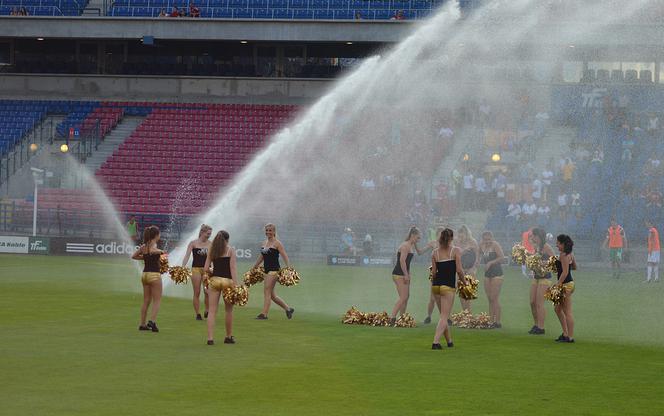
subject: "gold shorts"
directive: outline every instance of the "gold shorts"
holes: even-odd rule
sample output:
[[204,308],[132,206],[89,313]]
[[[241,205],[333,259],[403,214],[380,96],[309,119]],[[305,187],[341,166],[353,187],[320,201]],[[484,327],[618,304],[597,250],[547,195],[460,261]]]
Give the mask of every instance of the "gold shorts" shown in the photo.
[[276,276],[274,277],[278,276],[279,271],[268,271],[270,272],[266,272],[265,274],[271,276]]
[[192,267],[192,274],[199,274],[197,275],[202,276],[204,272],[204,268],[202,267]]
[[233,283],[232,279],[218,276],[214,276],[208,279],[208,288],[212,290],[218,291],[220,292],[229,287],[233,287]]
[[400,280],[401,279],[405,279],[405,276],[401,275],[392,275],[392,278],[394,282],[396,282]]
[[534,286],[539,285],[543,285],[550,286],[551,284],[551,280],[549,279],[533,279],[532,281],[532,285]]
[[142,284],[146,285],[161,279],[161,277],[160,273],[156,272],[143,272],[141,276],[141,278]]
[[444,295],[448,293],[454,293],[456,292],[456,288],[451,287],[444,285],[433,285],[431,288],[431,293],[435,295]]
[[574,292],[575,288],[575,283],[573,280],[572,282],[564,283],[562,286],[564,290],[570,294]]

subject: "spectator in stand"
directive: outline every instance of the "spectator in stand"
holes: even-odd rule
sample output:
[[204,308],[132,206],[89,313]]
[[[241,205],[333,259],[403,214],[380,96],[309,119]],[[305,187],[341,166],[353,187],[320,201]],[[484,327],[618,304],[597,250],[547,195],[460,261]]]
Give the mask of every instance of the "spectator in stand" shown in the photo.
[[199,18],[200,16],[200,11],[198,7],[197,8],[193,2],[191,2],[189,6],[189,16],[193,18]]
[[541,199],[542,201],[543,183],[538,176],[533,180],[532,185],[532,197],[535,202],[536,203],[540,203]]
[[543,205],[537,208],[537,223],[541,226],[548,225],[550,218],[550,214],[551,208],[547,205]]
[[363,19],[362,15],[360,11],[356,11],[354,15],[354,20],[361,20]]
[[29,13],[25,7],[21,7],[19,13],[20,16],[29,16]]
[[595,149],[593,153],[591,160],[591,164],[602,164],[604,160],[604,155],[603,151],[600,150],[602,149]]
[[10,16],[19,16],[20,14],[19,15],[19,10],[15,7],[13,7],[10,12]]
[[168,17],[168,15],[163,7],[160,12],[158,17]]
[[575,216],[577,220],[580,220],[582,216],[581,208],[580,203],[580,195],[577,189],[570,195],[571,199],[570,205],[571,207],[571,214]]
[[648,135],[654,138],[659,137],[660,124],[658,116],[655,113],[651,113],[649,116],[647,130]]
[[397,10],[393,16],[392,16],[391,20],[405,20],[405,16],[402,10]]
[[372,237],[368,232],[365,236],[363,244],[363,251],[365,256],[372,256],[373,254],[373,242]]
[[519,221],[521,217],[522,211],[520,204],[513,202],[508,206],[508,213],[506,217],[508,219],[514,221],[514,225],[515,224]]
[[574,174],[576,167],[575,165],[570,158],[567,158],[565,164],[562,169],[562,178],[567,190],[570,187],[574,176]]
[[554,175],[550,162],[545,169],[541,174],[543,187],[542,188],[542,200],[547,202],[548,198],[548,194],[550,187],[552,183],[552,179]]
[[473,192],[474,186],[474,176],[469,168],[463,176],[463,186],[462,199],[463,203],[462,205],[464,210],[470,210],[472,205]]
[[180,17],[180,11],[177,6],[173,6],[172,10],[169,16],[172,17]]
[[495,191],[495,195],[497,199],[498,203],[502,203],[505,200],[506,194],[507,179],[503,172],[499,171],[495,177],[492,182],[492,190]]
[[445,143],[450,143],[454,136],[454,132],[451,128],[447,126],[442,126],[438,133],[438,138],[440,142]]
[[564,225],[565,224],[566,224],[567,219],[568,205],[568,198],[567,194],[563,192],[558,197],[558,211],[560,218]]
[[453,169],[451,176],[452,180],[453,192],[456,197],[460,197],[461,193],[461,185],[463,177],[457,168]]
[[537,212],[537,206],[534,202],[528,203],[529,202],[524,202],[522,208],[522,218],[524,222],[528,225],[532,225],[534,222],[535,216]]
[[648,159],[645,165],[644,170],[644,174],[648,175],[653,176],[659,173],[660,169],[661,162],[656,155],[653,155],[652,157]]
[[621,145],[622,151],[621,160],[627,162],[631,162],[633,157],[633,151],[635,144],[634,138],[632,133],[628,130],[627,134],[623,137]]
[[489,191],[484,175],[478,173],[478,174],[475,180],[475,208],[483,211],[486,207],[486,197]]

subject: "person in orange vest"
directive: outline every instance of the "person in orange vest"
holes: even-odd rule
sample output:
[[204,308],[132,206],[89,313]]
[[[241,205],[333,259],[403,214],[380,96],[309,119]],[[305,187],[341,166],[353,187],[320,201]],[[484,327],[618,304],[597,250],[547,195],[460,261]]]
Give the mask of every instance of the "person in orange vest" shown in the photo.
[[648,256],[647,259],[647,280],[644,282],[650,282],[652,278],[655,282],[659,282],[658,267],[660,260],[660,243],[659,234],[657,229],[650,220],[646,220],[645,224],[649,231],[647,239]]
[[605,248],[608,246],[612,268],[612,273],[614,278],[620,278],[620,270],[622,259],[622,251],[627,245],[627,239],[623,228],[619,225],[615,217],[611,219],[611,224],[608,230],[604,244]]
[[[535,249],[531,241],[532,235],[532,231],[533,227],[532,227],[522,233],[522,239],[521,244],[525,247],[527,254],[531,254],[535,253]],[[522,275],[526,278],[530,278],[529,273],[525,264],[521,266],[522,271]]]

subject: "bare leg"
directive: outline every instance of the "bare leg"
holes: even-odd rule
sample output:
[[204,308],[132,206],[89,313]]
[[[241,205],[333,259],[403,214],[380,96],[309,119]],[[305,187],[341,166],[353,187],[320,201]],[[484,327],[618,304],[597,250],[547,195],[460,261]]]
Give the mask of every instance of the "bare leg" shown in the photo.
[[405,280],[400,278],[395,280],[395,284],[398,295],[398,299],[394,306],[392,311],[391,318],[396,318],[397,314],[402,310],[405,310],[405,305],[407,304],[409,293],[409,289],[408,285],[403,281]]
[[209,307],[209,313],[207,321],[207,335],[208,341],[214,340],[214,329],[216,321],[216,315],[218,307],[220,296],[221,298],[221,292],[216,290],[211,290],[210,288],[209,293],[210,302]]
[[572,294],[568,292],[565,299],[563,303],[563,312],[566,320],[567,330],[567,336],[572,340],[574,336],[574,319],[572,311]]
[[191,278],[193,290],[193,305],[196,315],[200,314],[200,300],[201,284],[202,278],[198,272],[193,273]]
[[536,300],[535,298],[536,303],[537,319],[537,326],[542,329],[544,328],[544,324],[546,315],[546,309],[544,305],[544,294],[548,287],[547,285],[537,285],[536,296]]
[[160,308],[160,304],[162,295],[162,282],[161,278],[149,284],[151,287],[152,302],[151,317],[151,321],[155,322]]
[[145,326],[147,318],[147,311],[149,307],[152,298],[151,291],[151,286],[143,283],[143,301],[140,312],[140,325]]
[[539,285],[535,284],[531,284],[530,293],[530,303],[531,311],[533,318],[534,325],[537,326],[538,322],[537,317],[538,317],[537,312],[537,305],[536,301],[537,295],[537,290]]
[[440,319],[435,332],[434,341],[432,341],[436,344],[440,343],[440,339],[443,335],[447,342],[451,342],[451,338],[450,335],[447,321],[449,317],[454,301],[455,294],[451,292],[440,295],[436,295],[438,301],[440,305],[441,311]]
[[233,310],[233,305],[231,304],[225,303],[225,323],[226,337],[231,337],[232,335]]
[[267,316],[271,305],[272,299],[272,290],[276,281],[276,277],[272,276],[268,274],[264,274],[264,303],[262,313],[263,315]]

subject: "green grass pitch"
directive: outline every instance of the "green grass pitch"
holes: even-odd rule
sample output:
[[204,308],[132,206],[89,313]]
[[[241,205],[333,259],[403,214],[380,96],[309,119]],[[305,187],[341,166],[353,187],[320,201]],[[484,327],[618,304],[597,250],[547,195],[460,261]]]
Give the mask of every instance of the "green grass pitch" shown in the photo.
[[[0,415],[9,415],[445,415],[629,415],[664,415],[664,284],[642,284],[643,274],[626,274],[621,280],[612,280],[608,273],[580,269],[575,275],[576,345],[559,345],[552,340],[561,333],[550,303],[544,337],[526,334],[532,323],[528,302],[529,282],[509,268],[502,291],[503,330],[452,330],[456,348],[430,351],[434,325],[420,325],[416,328],[377,328],[342,325],[339,318],[352,304],[364,311],[390,310],[397,298],[389,269],[349,268],[301,264],[298,268],[304,280],[295,288],[278,287],[278,293],[297,310],[292,321],[273,305],[268,321],[253,320],[262,301],[262,287],[252,287],[249,306],[236,309],[235,328],[236,345],[206,346],[205,322],[194,321],[189,285],[167,289],[158,320],[160,334],[137,331],[141,295],[138,273],[129,260],[71,257],[1,255],[0,260]],[[415,267],[409,310],[421,323],[429,294],[425,266]],[[487,311],[483,290],[474,305],[474,312]],[[223,339],[223,319],[217,319],[217,342]],[[240,265],[240,273],[248,268],[246,263]]]

